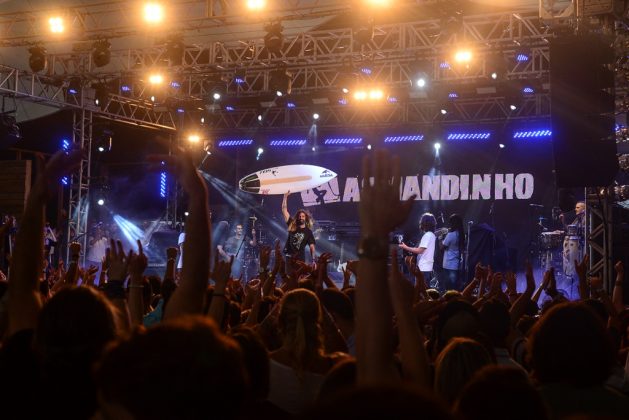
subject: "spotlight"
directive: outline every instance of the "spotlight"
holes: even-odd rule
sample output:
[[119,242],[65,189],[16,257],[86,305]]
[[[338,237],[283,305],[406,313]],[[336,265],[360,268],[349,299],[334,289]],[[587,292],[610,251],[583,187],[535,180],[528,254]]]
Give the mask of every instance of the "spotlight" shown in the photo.
[[415,85],[420,88],[424,88],[426,86],[427,82],[427,78],[421,76],[417,78],[416,81]]
[[103,206],[105,204],[105,200],[101,198],[97,200],[97,204],[100,206]]
[[435,151],[439,151],[441,147],[440,142],[439,144],[438,142],[434,144],[434,147]]
[[109,96],[109,90],[106,84],[100,83],[92,87],[95,89],[95,96],[94,103],[98,106],[103,110],[107,107]]
[[264,37],[264,44],[266,49],[268,50],[269,54],[279,55],[283,46],[284,41],[282,32],[284,28],[279,21],[275,23],[271,23],[265,26],[264,29],[267,33]]
[[150,74],[148,79],[150,84],[153,85],[160,85],[163,83],[164,79],[163,75],[162,75],[158,73],[152,73],[154,74]]
[[261,122],[263,121],[263,116],[262,114],[258,114],[257,119],[260,123]]
[[93,137],[93,143],[97,150],[101,153],[111,151],[113,139],[113,131],[110,130],[112,129],[99,127],[100,128],[95,129],[95,134]]
[[246,5],[249,10],[254,11],[259,11],[265,8],[266,6],[266,0],[247,0]]
[[257,150],[257,153],[256,160],[259,160],[261,156],[264,152],[264,149],[261,147],[260,146]]
[[242,69],[239,69],[234,72],[233,82],[238,85],[242,85],[246,83],[246,71]]
[[110,63],[111,54],[110,47],[111,45],[106,39],[96,41],[93,45],[92,59],[96,67],[102,67]]
[[368,144],[367,147],[368,150],[372,150],[372,145],[370,144]]
[[505,147],[505,145],[501,143],[500,145],[499,143],[499,148],[502,149],[506,148]]
[[316,151],[316,147],[314,146],[310,149],[314,152]]
[[190,134],[187,139],[191,143],[199,143],[200,141],[200,136],[197,134]]
[[486,60],[486,71],[488,76],[493,80],[501,80],[505,78],[507,74],[507,64],[505,59],[502,54],[495,54],[487,57]]
[[459,50],[455,52],[454,56],[454,60],[456,63],[465,64],[470,63],[472,59],[472,52],[469,50],[467,50],[463,49],[465,50]]
[[319,114],[315,112],[312,116],[315,121],[318,120],[319,120],[320,116]]
[[187,216],[185,217],[189,216],[189,212],[187,211],[185,211],[184,214],[184,216]]
[[214,100],[220,100],[221,98],[221,94],[218,92],[214,92],[212,96]]
[[163,20],[164,16],[164,10],[162,5],[155,3],[146,3],[144,7],[144,19],[147,23],[151,24],[155,24],[159,23]]
[[65,28],[64,27],[64,22],[62,17],[54,16],[56,17],[50,17],[48,22],[49,22],[50,31],[56,34],[63,33]]
[[515,59],[516,62],[520,63],[524,62],[528,62],[531,58],[532,54],[531,49],[527,47],[521,47],[516,50],[514,55]]
[[47,64],[46,49],[41,46],[36,46],[29,48],[30,55],[29,60],[29,66],[31,70],[36,73],[41,71],[45,68]]
[[204,143],[204,150],[208,156],[212,154],[212,142],[208,140],[207,139]]

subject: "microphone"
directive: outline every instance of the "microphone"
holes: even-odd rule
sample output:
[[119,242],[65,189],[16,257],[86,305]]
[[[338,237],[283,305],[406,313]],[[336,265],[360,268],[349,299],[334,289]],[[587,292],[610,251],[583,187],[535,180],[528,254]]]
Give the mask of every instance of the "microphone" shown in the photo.
[[538,204],[529,204],[530,208],[531,207],[543,208],[545,206]]

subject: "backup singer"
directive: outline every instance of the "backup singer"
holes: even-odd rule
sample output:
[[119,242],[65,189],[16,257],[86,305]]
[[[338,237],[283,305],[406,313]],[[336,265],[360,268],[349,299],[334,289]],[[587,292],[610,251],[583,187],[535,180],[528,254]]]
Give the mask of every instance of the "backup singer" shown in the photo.
[[441,247],[444,251],[443,260],[443,271],[445,275],[445,290],[459,290],[460,286],[459,281],[459,274],[461,259],[461,252],[464,242],[464,234],[463,221],[462,217],[457,214],[452,214],[449,219],[449,228],[448,232],[440,242]]
[[408,252],[418,254],[417,265],[423,275],[427,285],[434,288],[435,282],[433,280],[434,275],[433,270],[435,246],[436,242],[436,237],[434,233],[436,226],[436,219],[432,213],[424,213],[420,219],[420,228],[423,234],[418,247],[410,247],[403,242],[398,246]]
[[287,208],[287,201],[290,191],[283,196],[282,207],[282,212],[288,228],[288,235],[286,243],[284,247],[284,253],[287,259],[286,268],[290,267],[289,260],[292,256],[305,263],[305,247],[309,247],[311,262],[314,266],[315,260],[315,238],[312,231],[313,221],[311,217],[307,211],[303,209],[299,209],[292,218]]

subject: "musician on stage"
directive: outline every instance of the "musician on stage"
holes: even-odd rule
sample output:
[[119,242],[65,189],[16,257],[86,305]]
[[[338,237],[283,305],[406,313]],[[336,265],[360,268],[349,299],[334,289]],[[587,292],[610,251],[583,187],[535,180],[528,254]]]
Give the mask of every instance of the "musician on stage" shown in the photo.
[[245,253],[245,244],[252,247],[257,246],[256,233],[255,229],[251,229],[251,237],[245,236],[242,223],[235,226],[234,234],[228,238],[225,242],[217,246],[218,251],[223,260],[228,261],[233,255],[234,259],[232,266],[232,275],[234,278],[238,278],[242,271]]
[[433,287],[433,270],[435,246],[436,242],[436,237],[434,233],[436,226],[436,219],[432,213],[424,213],[420,219],[420,229],[424,233],[417,247],[410,247],[403,242],[398,246],[405,251],[413,253],[418,255],[417,260],[417,266],[422,273],[426,283],[429,287]]
[[[568,225],[565,224],[565,219],[564,214],[558,215],[566,231],[573,233],[576,231],[575,235],[582,236],[584,235],[585,221],[585,215],[586,205],[584,201],[578,201],[575,206],[575,211],[576,215],[572,222]],[[569,227],[574,226],[571,228]]]
[[440,238],[440,247],[444,250],[443,261],[443,272],[445,275],[445,290],[459,290],[460,286],[459,281],[459,274],[461,259],[461,254],[464,247],[464,239],[465,237],[462,217],[457,214],[452,214],[449,219],[449,226],[448,233],[442,238]]
[[576,215],[572,222],[568,225],[565,225],[564,218],[564,214],[560,215],[560,219],[564,225],[566,232],[563,245],[563,270],[565,275],[573,278],[577,275],[574,265],[574,261],[579,261],[583,258],[585,237],[585,221],[586,206],[584,201],[578,201],[575,206],[575,211]]
[[283,250],[287,260],[286,268],[290,270],[292,268],[289,259],[293,257],[305,262],[305,247],[309,247],[311,263],[314,265],[315,261],[315,238],[312,231],[313,221],[309,213],[303,209],[299,209],[292,218],[287,208],[287,201],[290,191],[283,196],[282,207],[282,213],[288,228],[288,235],[286,243]]

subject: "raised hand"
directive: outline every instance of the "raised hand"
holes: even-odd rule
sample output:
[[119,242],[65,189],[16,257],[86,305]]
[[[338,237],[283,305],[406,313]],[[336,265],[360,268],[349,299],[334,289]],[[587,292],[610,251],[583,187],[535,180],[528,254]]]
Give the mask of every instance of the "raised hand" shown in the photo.
[[166,249],[166,253],[167,259],[171,259],[173,260],[177,258],[178,252],[178,248],[176,247],[169,247]]
[[[359,211],[361,226],[361,232],[363,237],[367,236],[386,237],[389,232],[406,220],[412,207],[414,196],[403,202],[399,200],[400,176],[400,166],[398,157],[391,158],[386,150],[378,150],[372,159],[367,154],[363,160],[362,165],[363,183],[361,191],[361,198],[359,204]],[[373,174],[373,186],[369,180]]]
[[505,273],[505,277],[506,289],[508,294],[517,294],[517,283],[515,273],[511,272],[513,271],[509,271]]
[[108,281],[125,281],[128,271],[128,257],[125,255],[121,240],[115,241],[111,238],[110,244],[110,248],[107,248],[106,253],[106,258],[108,261]]
[[272,247],[262,245],[260,248],[260,252],[259,256],[260,262],[260,269],[263,270],[267,270],[270,262],[271,248]]
[[215,281],[215,292],[224,293],[225,289],[230,278],[232,265],[234,259],[233,255],[228,262],[218,260],[218,257],[215,261],[214,269],[211,274],[211,278]]
[[589,263],[589,255],[586,253],[583,258],[581,262],[578,262],[576,259],[574,262],[575,270],[577,273],[580,279],[586,279]]
[[624,267],[622,261],[617,261],[614,267],[617,275],[619,277],[622,279],[624,278]]
[[130,275],[136,278],[141,278],[144,272],[148,265],[148,260],[146,256],[143,252],[143,247],[140,240],[137,240],[138,250],[137,254],[131,249],[128,255],[128,270]]

